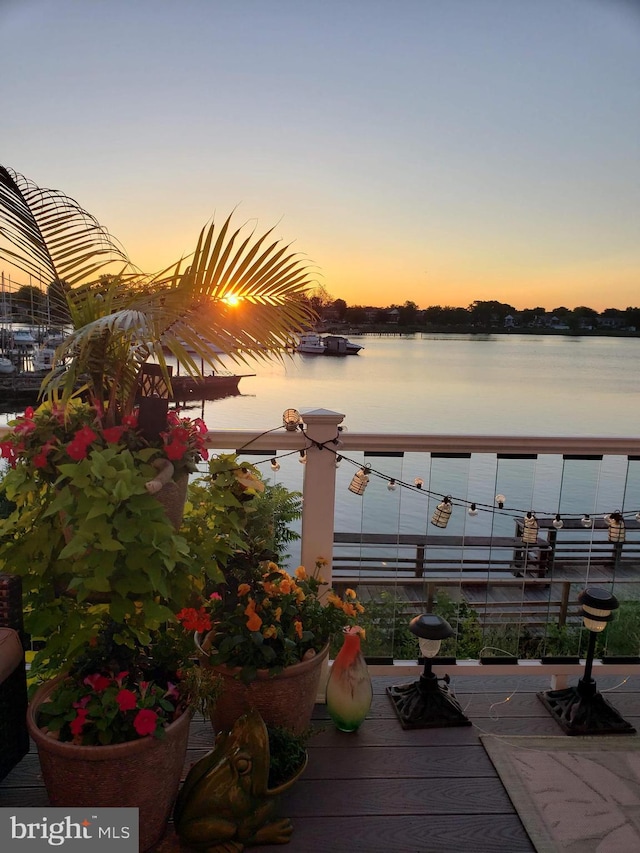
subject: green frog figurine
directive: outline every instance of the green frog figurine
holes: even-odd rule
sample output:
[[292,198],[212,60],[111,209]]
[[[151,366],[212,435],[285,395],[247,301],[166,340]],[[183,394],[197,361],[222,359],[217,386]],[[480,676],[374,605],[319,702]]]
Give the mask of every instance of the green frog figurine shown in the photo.
[[[277,797],[268,788],[270,758],[268,732],[263,720],[258,711],[251,711],[238,719],[230,732],[217,734],[214,749],[192,766],[179,793],[174,810],[174,826],[179,837],[193,849],[207,853],[236,853],[248,846],[263,844],[283,844],[290,841],[293,828],[288,818],[276,818]],[[277,793],[284,789],[281,785]]]

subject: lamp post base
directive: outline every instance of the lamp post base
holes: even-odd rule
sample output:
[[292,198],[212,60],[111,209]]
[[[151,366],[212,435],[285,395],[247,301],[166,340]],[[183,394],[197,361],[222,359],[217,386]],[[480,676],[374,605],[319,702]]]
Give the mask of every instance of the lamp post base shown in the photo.
[[594,681],[585,683],[581,680],[578,685],[564,689],[539,693],[538,697],[567,735],[635,734],[636,730],[626,721],[621,716],[596,689]]
[[434,674],[422,675],[418,681],[412,683],[388,687],[387,692],[393,704],[403,729],[460,726],[468,726],[473,724],[464,714],[454,694],[448,687],[448,677],[442,678],[443,684],[439,684],[439,680]]

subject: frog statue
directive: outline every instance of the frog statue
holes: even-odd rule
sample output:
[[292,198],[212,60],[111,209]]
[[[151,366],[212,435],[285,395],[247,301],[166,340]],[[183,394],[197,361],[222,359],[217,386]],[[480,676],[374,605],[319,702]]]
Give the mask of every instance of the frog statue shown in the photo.
[[[238,719],[230,732],[218,733],[213,750],[192,766],[179,793],[174,810],[174,826],[181,840],[195,850],[211,853],[236,853],[248,846],[263,844],[283,844],[290,841],[293,828],[288,818],[276,818],[277,796],[268,787],[270,758],[268,732],[261,715],[253,710]],[[278,795],[285,787],[281,786],[277,790]]]

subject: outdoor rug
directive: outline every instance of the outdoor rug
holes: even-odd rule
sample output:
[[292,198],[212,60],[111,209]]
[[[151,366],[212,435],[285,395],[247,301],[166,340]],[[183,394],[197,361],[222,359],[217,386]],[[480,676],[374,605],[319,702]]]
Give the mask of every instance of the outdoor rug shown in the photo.
[[504,786],[538,853],[638,853],[640,849],[640,736],[562,737],[484,736],[481,740]]

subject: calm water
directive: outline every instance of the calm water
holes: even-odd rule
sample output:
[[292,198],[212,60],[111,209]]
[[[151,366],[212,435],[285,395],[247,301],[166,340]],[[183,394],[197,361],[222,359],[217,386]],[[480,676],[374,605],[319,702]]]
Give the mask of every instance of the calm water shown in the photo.
[[357,340],[366,347],[358,356],[342,358],[294,355],[280,365],[253,365],[245,372],[256,372],[256,377],[241,379],[239,396],[205,404],[206,419],[211,428],[267,428],[279,424],[284,408],[328,408],[346,414],[345,425],[352,431],[394,431],[412,433],[462,433],[560,435],[635,435],[640,418],[640,339],[512,335],[459,337],[433,335],[428,338],[380,338],[365,336]]

